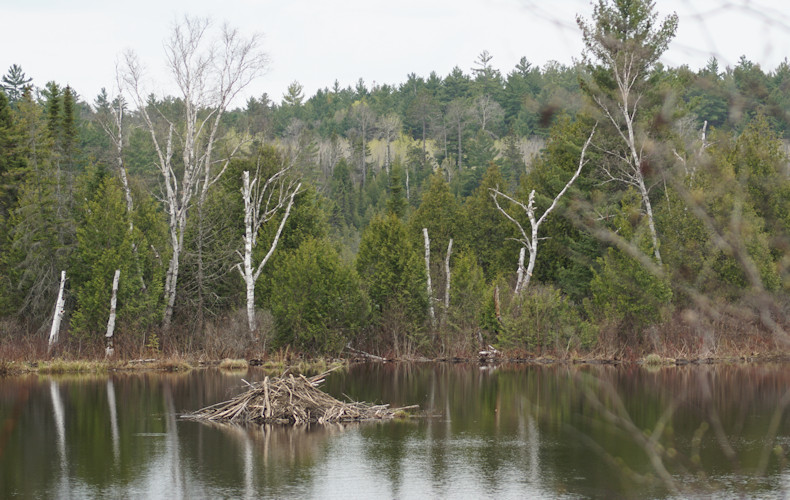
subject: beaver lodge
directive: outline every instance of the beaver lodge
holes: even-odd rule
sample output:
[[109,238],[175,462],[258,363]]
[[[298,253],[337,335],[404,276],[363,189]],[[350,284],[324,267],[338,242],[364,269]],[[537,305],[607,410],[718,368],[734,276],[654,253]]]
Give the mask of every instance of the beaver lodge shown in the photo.
[[183,416],[189,419],[205,421],[245,424],[250,423],[262,424],[266,423],[293,424],[319,423],[319,424],[393,418],[405,410],[417,408],[417,405],[393,409],[386,405],[374,405],[357,402],[344,403],[327,394],[317,387],[323,382],[327,372],[311,378],[291,375],[279,377],[265,377],[262,382],[251,383],[244,381],[249,387],[247,391],[228,401],[212,405]]

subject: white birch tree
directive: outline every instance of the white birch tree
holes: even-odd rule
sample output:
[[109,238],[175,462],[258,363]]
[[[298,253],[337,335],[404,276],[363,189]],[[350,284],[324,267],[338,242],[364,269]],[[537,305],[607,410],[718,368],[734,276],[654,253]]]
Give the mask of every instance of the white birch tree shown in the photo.
[[[264,267],[274,253],[293,206],[295,196],[299,193],[302,184],[287,178],[290,166],[285,166],[264,180],[260,159],[252,180],[249,171],[243,171],[241,192],[244,203],[244,218],[245,232],[243,237],[244,249],[243,253],[237,252],[241,260],[236,267],[245,283],[248,326],[252,335],[257,329],[255,310],[255,284],[261,274]],[[257,247],[259,231],[264,225],[275,217],[284,206],[285,208],[279,226],[266,254],[258,263],[254,262],[253,250]]]
[[[539,239],[539,230],[540,226],[557,205],[559,201],[579,176],[585,164],[585,155],[595,133],[597,123],[593,128],[581,151],[578,167],[571,178],[553,200],[549,207],[537,218],[535,211],[534,199],[536,193],[534,189],[530,193],[527,204],[508,196],[495,188],[491,188],[491,195],[499,211],[508,219],[516,225],[521,235],[519,241],[523,246],[520,252],[518,268],[518,279],[515,290],[517,294],[528,287],[532,276],[537,256]],[[530,230],[528,233],[518,220],[501,207],[498,197],[502,197],[525,211],[530,224]],[[528,266],[524,270],[524,263],[525,253],[524,248],[529,254]]]
[[[162,326],[167,329],[171,322],[176,296],[180,257],[183,250],[188,212],[194,196],[199,195],[198,203],[204,201],[208,190],[222,175],[237,147],[226,157],[218,161],[214,159],[214,148],[221,135],[220,124],[224,113],[239,92],[262,73],[268,64],[267,56],[259,50],[259,38],[256,34],[247,39],[227,25],[222,26],[217,40],[212,39],[209,33],[210,23],[208,19],[185,17],[182,22],[174,25],[170,37],[165,45],[167,67],[178,89],[179,111],[177,116],[166,113],[144,89],[142,65],[132,51],[125,54],[123,68],[123,84],[147,126],[156,153],[157,163],[164,192],[163,201],[168,219],[170,242],[172,252],[166,276],[164,293],[166,306]],[[182,154],[179,162],[173,156],[178,148]]]

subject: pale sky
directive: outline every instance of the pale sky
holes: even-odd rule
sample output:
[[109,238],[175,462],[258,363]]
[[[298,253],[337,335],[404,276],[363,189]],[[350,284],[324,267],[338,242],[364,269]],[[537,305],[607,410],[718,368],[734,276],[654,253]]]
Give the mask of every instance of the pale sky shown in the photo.
[[[10,64],[19,64],[39,88],[50,80],[71,85],[85,101],[92,102],[101,87],[113,89],[115,65],[124,49],[133,49],[144,63],[161,93],[173,93],[164,69],[163,43],[174,21],[186,14],[211,17],[217,26],[226,21],[245,34],[262,33],[264,49],[271,59],[269,71],[246,90],[239,106],[247,96],[266,93],[278,103],[290,82],[297,81],[304,86],[306,98],[337,80],[344,88],[361,78],[368,84],[402,84],[410,72],[427,77],[432,70],[444,77],[457,65],[467,74],[479,54],[487,49],[493,57],[491,63],[506,76],[522,56],[540,67],[552,59],[568,65],[580,57],[583,44],[574,18],[577,13],[589,19],[592,9],[588,0],[401,0],[384,2],[373,0],[223,0],[0,0],[0,73],[5,74]],[[687,64],[696,71],[714,54],[722,67],[736,64],[741,54],[770,72],[790,52],[790,3],[785,0],[656,0],[656,6],[661,18],[675,10],[680,18],[678,34],[662,61],[669,66]]]

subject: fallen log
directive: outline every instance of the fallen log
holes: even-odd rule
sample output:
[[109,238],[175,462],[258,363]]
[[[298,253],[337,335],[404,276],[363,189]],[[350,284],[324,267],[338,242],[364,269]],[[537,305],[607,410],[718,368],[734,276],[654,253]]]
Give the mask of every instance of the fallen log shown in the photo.
[[311,378],[291,375],[280,377],[265,377],[263,381],[254,383],[247,382],[248,390],[228,401],[215,404],[181,416],[187,419],[213,422],[269,424],[273,423],[294,425],[299,424],[316,423],[320,424],[394,418],[406,410],[416,409],[416,405],[399,408],[389,408],[389,405],[375,405],[358,402],[342,402],[320,390],[318,387],[328,372]]

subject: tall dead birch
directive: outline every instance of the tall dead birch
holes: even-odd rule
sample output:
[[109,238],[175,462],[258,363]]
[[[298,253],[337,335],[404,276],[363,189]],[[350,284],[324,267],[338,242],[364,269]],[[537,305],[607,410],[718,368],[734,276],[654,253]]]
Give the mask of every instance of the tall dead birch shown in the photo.
[[107,331],[105,335],[106,347],[106,355],[111,356],[114,352],[114,333],[116,318],[117,294],[121,270],[116,268],[114,275],[112,287],[110,307],[110,313],[108,321]]
[[582,83],[582,87],[601,111],[606,120],[611,123],[626,149],[604,149],[614,160],[612,167],[604,167],[604,173],[608,181],[618,182],[635,187],[641,197],[652,240],[655,260],[661,264],[658,238],[650,196],[650,189],[645,178],[645,172],[649,166],[649,159],[644,146],[650,141],[646,130],[637,125],[637,116],[641,102],[649,86],[648,79],[649,73],[675,35],[679,17],[674,13],[658,23],[653,1],[618,2],[600,0],[594,5],[593,22],[588,24],[580,15],[576,18],[585,46],[584,59],[592,76]]
[[[242,261],[235,265],[245,283],[248,326],[251,334],[257,330],[255,314],[255,284],[265,265],[274,253],[292,208],[295,197],[301,189],[301,182],[294,186],[294,182],[286,179],[289,167],[284,167],[266,179],[262,179],[261,165],[259,160],[254,178],[250,180],[250,171],[244,171],[242,175],[243,184],[241,190],[245,207],[244,216],[245,228],[244,239],[244,253],[237,252]],[[285,205],[285,210],[274,238],[266,255],[256,265],[253,261],[253,252],[258,242],[258,233],[263,225],[274,218]]]
[[58,340],[60,325],[65,312],[64,308],[65,304],[64,290],[66,278],[66,270],[61,271],[61,277],[59,291],[57,299],[48,343],[48,353],[52,349],[54,345]]
[[443,322],[447,323],[446,322],[449,309],[450,300],[451,284],[451,275],[450,260],[452,252],[453,238],[450,237],[448,245],[444,265],[445,263],[445,290],[444,303]]
[[427,228],[423,228],[425,255],[426,276],[427,278],[426,284],[427,290],[429,314],[432,326],[436,327],[436,320],[433,302],[434,302],[434,298],[431,279],[430,258],[430,241]]
[[[199,195],[198,202],[201,207],[209,189],[225,171],[230,161],[229,157],[216,161],[213,156],[216,143],[221,137],[220,125],[223,114],[239,92],[263,72],[269,60],[259,49],[259,36],[244,38],[235,30],[224,24],[217,40],[210,40],[208,34],[210,23],[207,19],[185,17],[181,23],[174,25],[165,49],[168,69],[179,91],[180,107],[177,115],[167,114],[144,89],[142,66],[133,52],[127,52],[124,57],[123,80],[124,87],[134,102],[148,129],[155,151],[164,191],[163,200],[168,219],[172,253],[167,272],[164,292],[166,304],[162,325],[167,329],[171,322],[176,296],[180,257],[183,250],[188,211],[194,195]],[[181,162],[177,165],[173,158],[177,140],[181,153]]]
[[[593,128],[581,151],[578,167],[571,178],[555,197],[550,205],[540,217],[536,217],[534,204],[535,190],[531,191],[526,205],[494,188],[491,188],[491,195],[498,209],[503,215],[517,226],[522,237],[518,241],[524,245],[520,253],[518,273],[519,277],[514,292],[519,293],[528,287],[532,276],[537,256],[539,239],[539,228],[556,206],[562,197],[576,180],[580,174],[585,162],[585,155],[595,133],[597,123]],[[529,234],[518,220],[512,216],[500,206],[498,198],[500,196],[523,209],[527,216],[530,223],[530,230]],[[523,266],[524,256],[524,247],[529,254],[529,261],[525,271]]]

